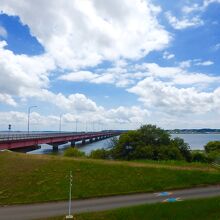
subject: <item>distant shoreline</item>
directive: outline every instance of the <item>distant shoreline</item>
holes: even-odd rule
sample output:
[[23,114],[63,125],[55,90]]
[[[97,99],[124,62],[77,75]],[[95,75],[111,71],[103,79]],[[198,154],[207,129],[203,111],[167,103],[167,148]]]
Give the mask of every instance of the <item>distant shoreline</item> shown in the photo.
[[171,134],[220,134],[220,132],[179,132],[167,131]]

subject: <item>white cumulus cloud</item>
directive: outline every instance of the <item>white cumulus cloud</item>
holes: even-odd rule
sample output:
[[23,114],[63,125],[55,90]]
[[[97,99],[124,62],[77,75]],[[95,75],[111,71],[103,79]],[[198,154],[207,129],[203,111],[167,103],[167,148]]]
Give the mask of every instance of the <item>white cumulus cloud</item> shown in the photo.
[[7,30],[2,26],[0,26],[0,37],[7,38],[8,32],[7,34]]
[[163,58],[167,60],[171,59],[175,57],[175,55],[166,51],[163,53]]
[[181,19],[179,19],[171,14],[171,12],[167,12],[166,15],[166,17],[173,28],[179,30],[191,27],[196,27],[200,26],[204,24],[203,20],[197,16],[191,18],[185,17],[184,17]]
[[153,5],[150,1],[132,0],[114,0],[110,1],[92,0],[74,1],[52,0],[46,1],[42,0],[36,1],[15,1],[1,0],[0,5],[1,11],[7,14],[19,16],[23,24],[28,25],[33,36],[35,36],[45,49],[56,61],[57,65],[63,68],[69,68],[73,69],[79,67],[96,65],[104,60],[114,60],[122,57],[130,59],[134,59],[142,57],[155,50],[161,50],[169,44],[170,40],[170,34],[157,22],[157,15],[160,11],[160,8]]
[[217,110],[220,103],[220,91],[218,88],[212,92],[203,92],[198,90],[193,87],[183,88],[179,88],[169,84],[170,83],[165,83],[159,80],[154,80],[156,79],[152,78],[147,78],[140,82],[136,85],[128,90],[130,92],[135,94],[139,96],[139,100],[148,108],[151,108],[152,106],[158,110],[156,111],[162,111],[174,114],[185,113],[183,114],[195,113],[199,114],[202,113],[206,113],[213,110]]

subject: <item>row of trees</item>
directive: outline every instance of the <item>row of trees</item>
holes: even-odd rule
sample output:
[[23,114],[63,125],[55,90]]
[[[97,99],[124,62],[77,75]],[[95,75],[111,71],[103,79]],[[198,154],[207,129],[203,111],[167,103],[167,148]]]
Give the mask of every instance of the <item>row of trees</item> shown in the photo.
[[[171,135],[166,131],[153,125],[144,125],[139,129],[134,131],[130,131],[125,133],[121,135],[119,139],[115,138],[112,139],[110,144],[109,149],[98,149],[91,152],[90,156],[91,158],[106,159],[133,160],[142,160],[146,159],[151,160],[184,160],[188,162],[209,162],[216,161],[220,156],[220,141],[209,142],[205,147],[205,151],[191,151],[189,145],[185,143],[183,139],[179,138],[171,138]],[[65,151],[65,156],[82,157],[86,155],[75,148],[70,148]]]
[[144,125],[139,129],[134,131],[130,131],[121,135],[119,139],[113,139],[113,143],[110,149],[107,150],[103,149],[96,150],[91,153],[91,158],[114,159],[131,160],[140,159],[163,160],[182,160],[191,161],[192,157],[189,146],[184,140],[180,138],[176,138],[172,139],[169,133],[164,130],[153,125]]

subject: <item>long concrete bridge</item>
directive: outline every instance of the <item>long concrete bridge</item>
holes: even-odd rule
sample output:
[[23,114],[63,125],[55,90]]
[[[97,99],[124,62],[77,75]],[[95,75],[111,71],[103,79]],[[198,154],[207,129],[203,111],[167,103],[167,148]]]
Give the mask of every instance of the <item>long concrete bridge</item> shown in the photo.
[[93,142],[120,135],[120,132],[112,131],[105,131],[101,132],[79,133],[69,133],[71,132],[65,133],[37,133],[23,134],[25,133],[18,134],[20,133],[12,134],[8,133],[4,134],[0,134],[0,150],[6,150],[4,149],[12,150],[16,150],[35,149],[39,148],[39,145],[44,144],[48,144],[52,146],[54,150],[58,149],[59,145],[71,142],[71,146],[75,147],[75,143],[81,141],[83,145],[84,144],[89,141],[89,142]]

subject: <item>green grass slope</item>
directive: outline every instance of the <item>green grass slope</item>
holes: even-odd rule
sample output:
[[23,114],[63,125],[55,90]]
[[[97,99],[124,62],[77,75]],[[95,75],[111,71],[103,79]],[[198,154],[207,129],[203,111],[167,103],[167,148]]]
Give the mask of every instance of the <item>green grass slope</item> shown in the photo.
[[73,174],[73,198],[84,198],[110,195],[157,191],[171,189],[183,188],[211,184],[215,184],[220,182],[220,172],[217,170],[208,166],[207,167],[190,165],[184,166],[145,163],[127,162],[120,162],[84,159],[76,159],[52,156],[34,155],[21,154],[4,152],[0,152],[0,204],[28,203],[37,202],[42,202],[60,200],[66,200],[68,197],[68,179],[69,171],[72,170]]

